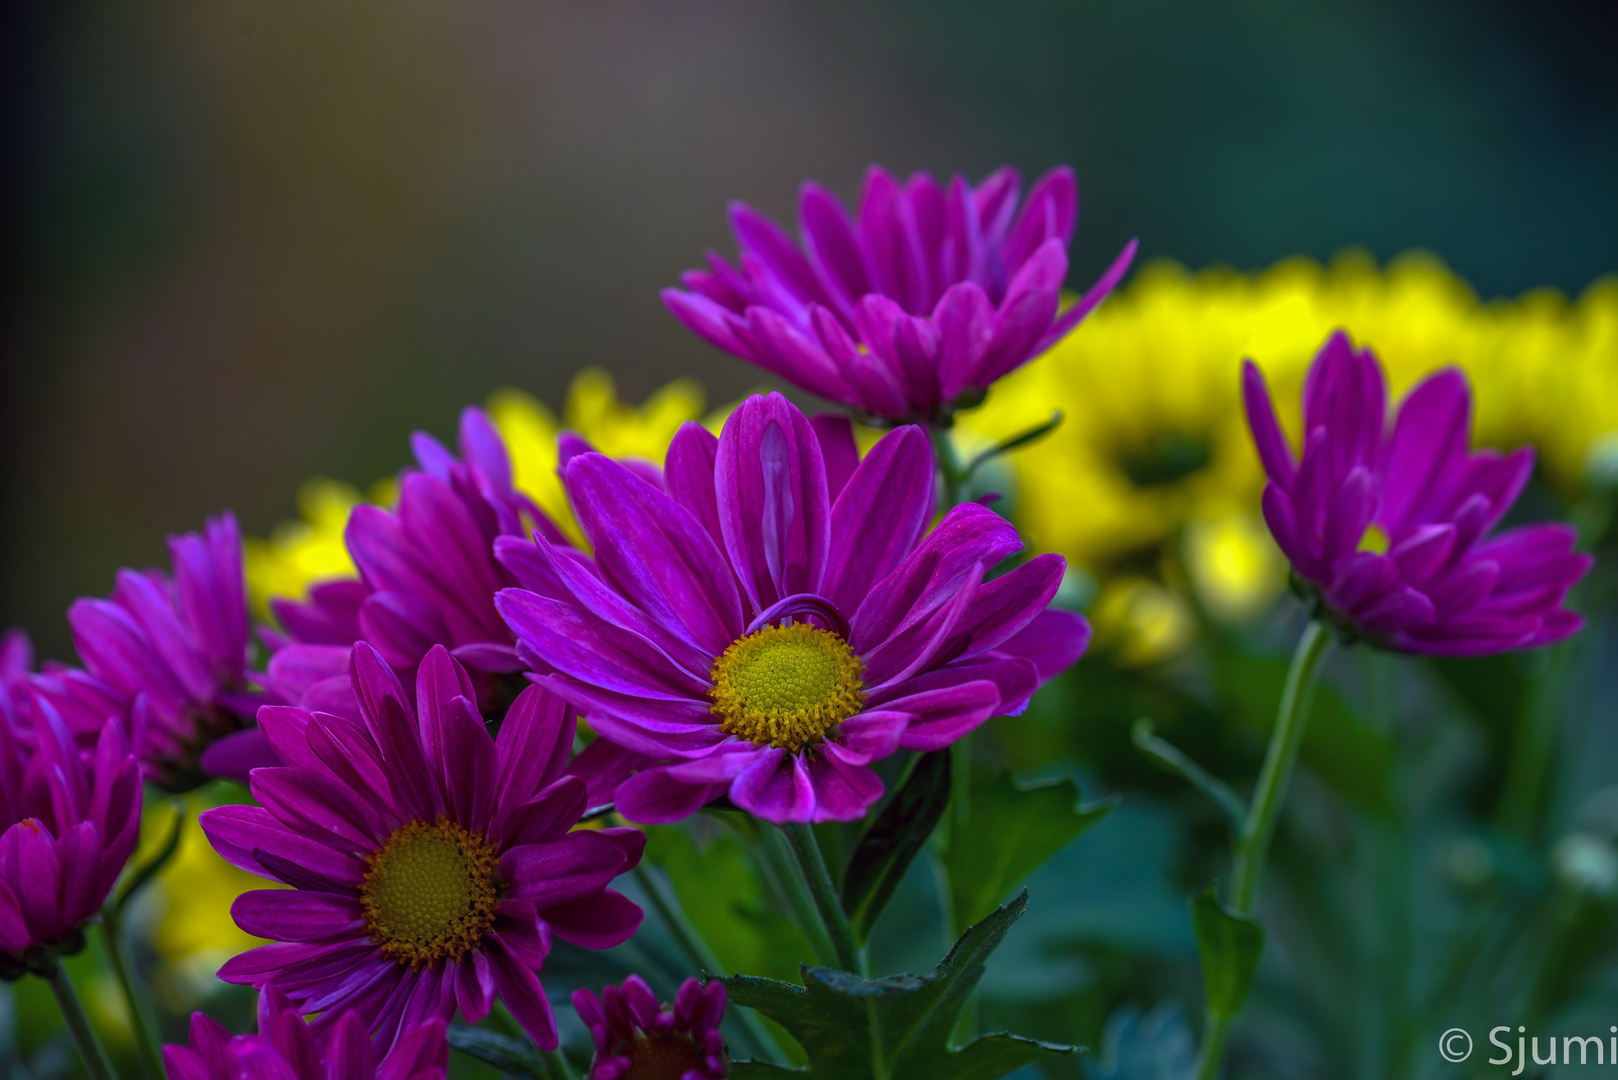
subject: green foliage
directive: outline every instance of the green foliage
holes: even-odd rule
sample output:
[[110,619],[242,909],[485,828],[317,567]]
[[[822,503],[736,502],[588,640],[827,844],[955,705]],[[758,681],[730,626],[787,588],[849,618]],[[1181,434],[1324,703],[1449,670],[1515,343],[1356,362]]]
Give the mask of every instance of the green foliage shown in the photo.
[[859,841],[845,874],[842,891],[842,901],[858,941],[864,944],[914,858],[933,831],[949,803],[951,792],[951,755],[947,749],[921,755],[906,782],[872,822]]
[[1018,783],[1008,769],[997,776],[989,785],[972,792],[968,812],[953,824],[943,859],[949,873],[952,904],[957,932],[987,915],[1019,882],[1111,810],[1112,800],[1088,806],[1079,805],[1079,790],[1070,778],[1023,785]]
[[983,973],[984,964],[1028,905],[1026,892],[969,929],[934,970],[922,975],[907,974],[871,979],[823,968],[802,968],[802,986],[776,980],[740,975],[722,980],[734,1005],[753,1007],[788,1030],[809,1055],[807,1069],[793,1070],[756,1062],[738,1062],[732,1075],[740,1080],[800,1076],[821,1080],[992,1080],[1030,1063],[1071,1053],[1074,1048],[1005,1034],[989,1034],[955,1050],[948,1041],[964,1005]]
[[[1365,809],[1381,814],[1391,813],[1390,784],[1397,751],[1390,737],[1365,723],[1330,685],[1322,684],[1315,694],[1300,756],[1310,770],[1338,792]],[[1285,682],[1288,664],[1284,658],[1253,656],[1230,648],[1216,651],[1218,686],[1232,716],[1249,730],[1267,737],[1275,722],[1276,707]]]
[[502,1074],[534,1078],[538,1080],[552,1080],[554,1072],[528,1040],[515,1038],[484,1028],[476,1028],[460,1024],[452,1024],[447,1031],[448,1042],[452,1048],[498,1069]]
[[705,833],[699,842],[687,829],[667,826],[647,826],[649,860],[665,869],[688,919],[727,971],[755,972],[778,978],[790,978],[797,973],[800,962],[816,956],[802,930],[766,899],[763,885],[741,838],[712,817],[706,816],[687,823],[693,830]]
[[1202,966],[1207,1007],[1213,1015],[1221,1019],[1231,1019],[1239,1012],[1250,991],[1264,945],[1264,931],[1255,921],[1224,906],[1218,899],[1216,887],[1211,886],[1191,899],[1193,919]]

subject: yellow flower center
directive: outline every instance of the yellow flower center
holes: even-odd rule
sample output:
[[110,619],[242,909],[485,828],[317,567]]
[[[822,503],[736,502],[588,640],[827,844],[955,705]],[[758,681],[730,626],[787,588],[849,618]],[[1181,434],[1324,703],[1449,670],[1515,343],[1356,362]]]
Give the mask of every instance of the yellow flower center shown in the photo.
[[712,671],[712,712],[720,718],[720,730],[758,744],[783,748],[796,753],[821,739],[828,731],[863,708],[862,664],[839,634],[802,623],[783,626],[769,626],[733,642],[715,662]]
[[383,848],[371,854],[359,894],[368,930],[385,955],[399,963],[415,967],[446,958],[458,963],[478,944],[492,923],[499,898],[494,876],[499,854],[495,846],[457,823],[442,818],[435,823],[414,820],[393,831]]
[[1390,538],[1384,529],[1374,523],[1368,526],[1358,545],[1358,551],[1386,554],[1390,546]]
[[628,1071],[620,1075],[619,1080],[679,1080],[691,1070],[703,1068],[705,1061],[701,1048],[686,1035],[653,1035],[639,1034],[633,1038],[625,1049],[625,1056],[631,1061]]

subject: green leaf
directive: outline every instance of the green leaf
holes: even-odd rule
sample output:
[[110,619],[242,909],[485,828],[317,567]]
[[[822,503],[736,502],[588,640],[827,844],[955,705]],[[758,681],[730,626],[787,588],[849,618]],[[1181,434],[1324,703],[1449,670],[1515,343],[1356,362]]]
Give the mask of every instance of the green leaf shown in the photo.
[[947,748],[922,755],[904,784],[863,834],[850,861],[843,883],[842,901],[858,941],[863,945],[912,861],[928,839],[947,806],[951,792],[951,756]]
[[763,885],[741,838],[711,815],[688,820],[683,827],[655,826],[645,829],[648,839],[646,858],[666,871],[687,917],[728,972],[749,971],[788,979],[798,971],[799,964],[816,956],[801,928],[767,904]]
[[1021,786],[1007,770],[986,787],[972,793],[968,814],[953,825],[944,858],[948,872],[957,931],[984,917],[1028,875],[1110,811],[1113,800],[1080,807],[1078,787],[1068,778]]
[[1214,1015],[1222,1019],[1234,1018],[1248,996],[1264,946],[1264,932],[1256,922],[1227,908],[1218,900],[1215,886],[1210,885],[1208,889],[1192,898],[1193,919],[1202,965],[1207,1006]]
[[986,961],[1027,906],[1026,892],[966,931],[937,968],[923,975],[904,974],[872,980],[826,968],[802,968],[802,985],[739,974],[722,980],[733,1004],[754,1008],[787,1029],[808,1054],[809,1064],[805,1070],[790,1070],[748,1062],[737,1064],[733,1075],[739,1078],[796,1075],[821,1080],[993,1080],[1032,1062],[1073,1052],[1073,1048],[1005,1034],[986,1035],[959,1049],[949,1047],[949,1038],[963,1006],[982,975]]
[[488,1030],[459,1024],[451,1024],[447,1032],[448,1044],[455,1049],[497,1068],[504,1073],[537,1078],[541,1080],[552,1080],[552,1071],[531,1043]]

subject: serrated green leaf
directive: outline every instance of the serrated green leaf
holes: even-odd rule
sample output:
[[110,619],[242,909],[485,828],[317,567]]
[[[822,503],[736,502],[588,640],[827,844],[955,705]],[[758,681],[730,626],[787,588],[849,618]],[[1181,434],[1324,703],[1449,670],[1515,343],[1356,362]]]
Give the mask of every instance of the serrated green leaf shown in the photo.
[[[905,974],[873,979],[824,968],[802,968],[802,986],[754,976],[736,976],[722,980],[733,1004],[754,1008],[787,1029],[808,1054],[809,1066],[796,1074],[818,1080],[993,1080],[1032,1062],[1072,1052],[1073,1048],[1005,1034],[990,1034],[956,1050],[948,1046],[950,1034],[989,957],[1027,906],[1026,892],[970,928],[935,969],[923,975]],[[795,1072],[749,1063],[733,1075],[768,1079]]]
[[552,1071],[531,1044],[490,1030],[472,1027],[456,1023],[448,1028],[447,1039],[451,1047],[509,1074],[532,1077],[538,1080],[551,1080]]
[[926,842],[949,803],[951,791],[951,755],[947,749],[921,755],[907,780],[862,836],[852,856],[843,883],[842,902],[858,941],[863,945],[914,858]]
[[1215,886],[1191,898],[1193,919],[1202,965],[1207,1006],[1214,1015],[1222,1019],[1230,1019],[1236,1015],[1248,996],[1264,946],[1264,932],[1256,922],[1225,907],[1218,899]]
[[948,871],[957,931],[984,917],[1028,875],[1110,811],[1112,801],[1081,807],[1079,789],[1069,778],[1022,785],[1006,770],[985,788],[973,792],[968,814],[953,826],[944,858]]

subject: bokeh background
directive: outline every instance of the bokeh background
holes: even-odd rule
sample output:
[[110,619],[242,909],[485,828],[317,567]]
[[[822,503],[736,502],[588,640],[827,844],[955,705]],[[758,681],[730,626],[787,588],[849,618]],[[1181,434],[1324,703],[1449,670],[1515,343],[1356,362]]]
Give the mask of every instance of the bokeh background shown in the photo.
[[1293,253],[1325,258],[1352,244],[1383,260],[1417,246],[1435,251],[1487,298],[1549,284],[1573,293],[1618,263],[1618,15],[1611,6],[1576,3],[1390,2],[880,3],[712,0],[684,3],[164,2],[144,5],[7,4],[4,370],[0,388],[0,624],[27,623],[46,656],[70,654],[63,609],[75,595],[105,593],[117,565],[159,562],[163,537],[230,506],[254,534],[293,514],[296,484],[316,472],[364,485],[402,464],[410,429],[449,433],[460,405],[512,384],[557,405],[573,371],[605,365],[632,401],[679,373],[698,376],[715,404],[759,384],[758,374],[681,332],[655,295],[711,246],[729,250],[723,206],[738,197],[787,218],[801,178],[816,177],[852,198],[867,162],[977,176],[1008,160],[1031,175],[1063,160],[1078,169],[1084,203],[1072,281],[1087,284],[1131,234],[1142,237],[1142,255],[1255,270]]

